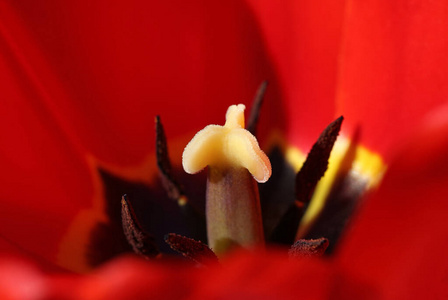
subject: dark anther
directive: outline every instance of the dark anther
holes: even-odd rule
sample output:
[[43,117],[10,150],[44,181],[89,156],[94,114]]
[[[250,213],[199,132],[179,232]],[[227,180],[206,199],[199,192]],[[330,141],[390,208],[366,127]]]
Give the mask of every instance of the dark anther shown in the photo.
[[122,220],[122,224],[124,233],[128,242],[132,247],[134,252],[147,258],[156,257],[159,253],[154,238],[143,230],[139,223],[137,219],[134,211],[125,194],[121,199],[122,208],[121,212]]
[[368,179],[362,176],[358,176],[352,172],[350,170],[355,159],[360,137],[360,128],[357,128],[352,136],[351,140],[339,165],[335,178],[328,196],[325,200],[325,204],[303,238],[315,238],[323,236],[327,237],[332,242],[326,251],[324,255],[331,255],[339,244],[340,239],[350,221],[351,217],[363,202],[363,194],[367,189]]
[[199,241],[179,235],[172,233],[165,235],[165,240],[170,246],[174,250],[180,253],[184,256],[194,261],[195,262],[205,266],[218,263],[218,259],[214,252],[205,244]]
[[172,173],[172,169],[168,153],[168,148],[165,134],[163,126],[160,119],[160,116],[156,116],[155,120],[156,128],[156,146],[157,164],[162,182],[163,186],[167,193],[169,198],[179,202],[182,206],[188,199],[185,197],[180,185],[176,181]]
[[255,137],[256,133],[256,130],[261,107],[262,103],[263,103],[264,97],[268,83],[266,80],[261,83],[256,93],[253,101],[251,110],[248,122],[246,128],[249,132],[251,132]]
[[180,184],[176,181],[172,172],[172,168],[168,153],[168,147],[166,137],[160,116],[156,116],[155,120],[156,130],[156,150],[157,164],[162,184],[169,198],[177,202],[185,217],[190,229],[194,237],[203,239],[206,235],[205,231],[206,229],[204,213],[199,210],[196,206],[191,203],[185,195]]
[[298,258],[307,257],[315,257],[322,256],[329,245],[328,239],[324,238],[320,238],[318,239],[309,239],[311,240],[301,239],[296,241],[289,251],[288,253],[290,257]]
[[305,162],[296,177],[296,199],[299,203],[303,203],[305,207],[309,202],[316,186],[321,177],[325,174],[328,166],[328,161],[333,147],[340,130],[343,119],[342,116],[337,119],[328,125],[326,129],[321,134],[309,153]]
[[272,236],[274,241],[279,243],[290,244],[294,242],[295,237],[299,223],[307,208],[315,188],[318,182],[325,173],[328,166],[328,161],[330,154],[340,130],[343,119],[342,115],[327,126],[311,149],[302,167],[296,176],[295,182],[296,196],[296,200],[288,209],[273,232]]

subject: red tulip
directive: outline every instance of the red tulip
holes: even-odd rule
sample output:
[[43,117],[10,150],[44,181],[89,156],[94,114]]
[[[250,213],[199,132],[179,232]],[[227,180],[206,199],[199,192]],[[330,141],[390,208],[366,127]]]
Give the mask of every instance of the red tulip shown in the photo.
[[[0,74],[2,107],[0,149],[1,181],[0,246],[3,254],[0,263],[0,299],[31,299],[58,298],[76,299],[180,298],[351,298],[443,298],[447,296],[448,261],[443,253],[448,241],[446,218],[448,127],[448,59],[448,5],[443,1],[326,1],[317,3],[305,0],[279,4],[273,1],[253,1],[149,3],[137,0],[124,3],[77,1],[68,2],[41,1],[34,3],[7,1],[0,2]],[[180,164],[181,151],[194,132],[211,123],[223,123],[223,113],[230,104],[249,103],[257,86],[265,78],[270,84],[260,122],[261,147],[271,144],[272,132],[281,133],[288,143],[306,153],[325,126],[340,114],[345,117],[341,138],[348,140],[359,130],[359,144],[382,157],[389,170],[378,189],[368,196],[330,258],[290,261],[280,249],[266,252],[236,252],[223,259],[221,266],[197,269],[180,262],[160,262],[120,257],[92,271],[93,265],[115,253],[112,236],[106,242],[92,240],[92,231],[111,226],[106,198],[113,190],[110,183],[134,182],[133,187],[158,186],[154,163],[153,116],[161,115],[169,141],[170,155],[176,165]],[[11,259],[11,254],[20,255],[23,259]],[[71,273],[90,272],[84,276]]]

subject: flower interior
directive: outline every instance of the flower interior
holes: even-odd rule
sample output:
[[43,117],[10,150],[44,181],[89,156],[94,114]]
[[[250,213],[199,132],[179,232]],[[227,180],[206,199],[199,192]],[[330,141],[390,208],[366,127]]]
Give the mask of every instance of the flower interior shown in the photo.
[[[206,181],[205,196],[201,201],[194,201],[186,192],[176,176],[169,158],[167,140],[160,117],[156,117],[157,164],[164,192],[176,204],[183,222],[181,226],[192,226],[193,229],[182,228],[177,232],[163,232],[165,242],[173,250],[199,264],[205,265],[211,262],[217,262],[219,257],[236,248],[259,249],[268,244],[288,245],[290,257],[319,256],[333,251],[343,233],[352,214],[360,204],[363,196],[378,184],[385,170],[381,157],[358,145],[356,133],[352,139],[341,137],[337,140],[344,117],[339,117],[325,128],[307,155],[293,147],[273,143],[267,155],[261,150],[255,135],[266,83],[262,83],[258,92],[249,119],[249,124],[245,127],[244,104],[232,105],[227,109],[225,125],[209,125],[197,133],[185,148],[182,157],[182,165],[186,173],[195,174],[205,169],[206,177],[196,175],[190,176],[189,180],[196,178]],[[122,224],[126,239],[134,252],[148,259],[162,258],[167,251],[160,244],[160,234],[153,231],[145,211],[134,212],[134,201],[143,201],[126,195],[122,199]],[[197,185],[198,190],[204,185]]]

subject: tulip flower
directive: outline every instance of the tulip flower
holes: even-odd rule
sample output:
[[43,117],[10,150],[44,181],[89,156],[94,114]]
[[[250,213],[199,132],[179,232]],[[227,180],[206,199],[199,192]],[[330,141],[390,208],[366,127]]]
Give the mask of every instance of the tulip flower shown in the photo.
[[[447,214],[448,146],[448,4],[444,1],[319,1],[195,1],[153,2],[133,0],[124,3],[100,1],[1,1],[0,6],[0,73],[2,110],[0,147],[1,180],[0,247],[0,299],[52,299],[229,298],[381,299],[442,298],[447,297],[448,265],[444,249],[448,246]],[[293,239],[329,237],[329,255],[311,259],[289,259],[286,248],[238,250],[219,257],[221,263],[198,269],[180,259],[136,258],[123,232],[121,221],[121,200],[125,192],[134,206],[133,214],[157,241],[157,252],[170,252],[170,246],[160,241],[160,235],[170,233],[191,238],[205,236],[205,224],[197,221],[193,206],[203,209],[206,190],[204,176],[185,174],[180,168],[183,149],[196,132],[210,124],[224,124],[224,113],[231,104],[242,103],[249,107],[257,86],[266,78],[269,82],[257,129],[258,144],[271,157],[272,179],[259,187],[264,231],[272,234],[294,200],[294,177],[323,129],[342,114],[345,120],[333,150],[325,177],[319,182]],[[192,205],[183,206],[168,197],[157,171],[154,118],[158,114],[164,125],[173,173]]]

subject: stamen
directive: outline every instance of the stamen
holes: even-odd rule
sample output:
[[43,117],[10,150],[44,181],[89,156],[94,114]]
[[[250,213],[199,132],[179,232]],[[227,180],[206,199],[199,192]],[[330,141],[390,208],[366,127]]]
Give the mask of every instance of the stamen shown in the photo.
[[246,127],[247,130],[255,136],[256,136],[256,131],[258,123],[261,107],[263,103],[265,93],[267,88],[268,82],[268,81],[264,80],[260,85],[256,93],[253,101],[248,123]]
[[312,240],[301,239],[295,242],[294,244],[288,252],[290,257],[298,258],[309,257],[317,257],[322,256],[329,245],[328,239],[324,238],[320,238],[318,239],[310,239]]
[[177,182],[174,177],[172,173],[172,169],[171,164],[168,153],[168,149],[165,132],[159,116],[155,116],[156,134],[156,147],[157,165],[159,170],[159,174],[161,178],[162,184],[166,191],[169,198],[173,200],[177,201],[180,206],[184,206],[189,202],[183,191],[181,187]]
[[172,166],[169,158],[167,141],[165,132],[160,117],[156,115],[155,119],[156,131],[156,154],[159,173],[163,186],[169,198],[177,202],[184,216],[189,229],[195,237],[205,237],[205,217],[204,212],[199,210],[196,206],[191,203],[185,194],[181,185],[176,180],[172,171]]
[[207,266],[219,263],[218,259],[214,252],[206,245],[199,241],[179,235],[172,233],[165,235],[165,240],[170,246],[174,250],[182,254],[183,256],[188,258],[199,264]]
[[330,154],[340,130],[343,119],[342,115],[326,127],[326,129],[322,132],[317,141],[313,146],[308,155],[306,160],[296,177],[296,200],[305,204],[309,203],[317,183],[326,172],[328,165],[328,161]]
[[296,200],[288,209],[273,232],[272,237],[273,241],[286,244],[292,244],[296,236],[298,225],[306,210],[310,201],[315,188],[318,182],[325,173],[328,166],[328,161],[330,154],[340,130],[343,119],[342,115],[327,126],[311,149],[302,167],[296,176]]
[[126,195],[123,195],[121,200],[122,208],[121,214],[122,218],[122,224],[124,233],[128,242],[132,247],[134,252],[146,258],[152,258],[158,255],[159,251],[154,239],[154,238],[143,230],[137,219],[134,211]]

